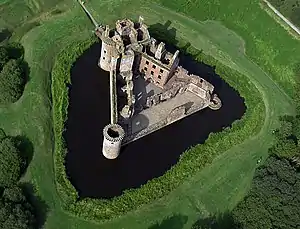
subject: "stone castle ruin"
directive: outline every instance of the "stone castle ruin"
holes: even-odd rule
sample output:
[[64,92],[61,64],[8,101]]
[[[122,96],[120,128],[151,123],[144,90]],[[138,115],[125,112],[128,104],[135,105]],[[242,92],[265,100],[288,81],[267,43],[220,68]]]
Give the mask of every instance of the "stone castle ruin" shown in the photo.
[[109,159],[113,159],[117,158],[120,152],[121,146],[145,136],[170,124],[198,111],[208,107],[214,110],[221,108],[221,101],[214,92],[214,86],[202,78],[196,75],[189,74],[188,71],[179,65],[179,53],[178,49],[175,53],[168,52],[165,47],[165,43],[161,42],[150,36],[147,25],[144,23],[144,19],[140,16],[138,21],[134,22],[128,19],[118,20],[115,25],[115,28],[110,29],[108,25],[98,25],[89,13],[82,2],[80,2],[83,8],[90,17],[96,26],[95,33],[102,41],[102,45],[101,52],[98,64],[100,68],[110,73],[110,103],[111,123],[106,126],[103,131],[104,138],[102,151],[105,157]]

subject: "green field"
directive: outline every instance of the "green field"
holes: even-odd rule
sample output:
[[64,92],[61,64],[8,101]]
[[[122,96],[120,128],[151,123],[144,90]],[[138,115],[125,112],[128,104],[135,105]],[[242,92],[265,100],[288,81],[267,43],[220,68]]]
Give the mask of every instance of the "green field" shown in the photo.
[[270,3],[278,9],[281,13],[295,24],[295,25],[300,26],[300,1],[298,0],[270,0]]
[[[266,109],[266,118],[259,134],[229,150],[214,160],[213,164],[207,167],[164,198],[116,220],[99,225],[72,217],[62,211],[54,180],[52,119],[51,106],[51,71],[56,56],[69,42],[85,40],[90,37],[93,27],[76,1],[36,1],[0,0],[0,26],[15,32],[11,39],[21,41],[25,48],[25,58],[30,67],[30,79],[20,100],[12,105],[0,108],[0,125],[8,135],[25,135],[32,141],[34,148],[34,156],[24,180],[32,182],[36,186],[37,192],[49,207],[45,229],[56,229],[74,228],[79,229],[106,228],[123,229],[147,228],[165,218],[174,216],[187,229],[200,217],[204,218],[210,214],[218,214],[234,207],[243,196],[249,187],[258,157],[267,157],[267,150],[272,141],[271,130],[278,126],[278,115],[291,114],[295,111],[291,99],[295,77],[294,68],[300,61],[300,43],[294,39],[261,8],[257,1],[246,0],[242,1],[218,0],[211,1],[201,0],[188,1],[178,0],[169,1],[105,0],[90,0],[85,4],[99,22],[111,24],[120,17],[136,18],[142,14],[148,24],[172,22],[171,26],[176,28],[176,37],[191,41],[191,45],[214,57],[222,63],[244,74],[254,83],[261,93]],[[172,222],[168,226],[160,228],[172,228]]]

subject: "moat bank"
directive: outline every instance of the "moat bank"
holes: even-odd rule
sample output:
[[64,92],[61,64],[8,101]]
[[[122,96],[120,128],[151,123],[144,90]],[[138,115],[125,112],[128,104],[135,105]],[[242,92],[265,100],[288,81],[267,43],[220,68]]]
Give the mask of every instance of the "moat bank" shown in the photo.
[[100,44],[95,44],[75,62],[71,72],[71,78],[72,84],[69,95],[70,99],[65,137],[67,142],[68,152],[66,159],[66,169],[72,183],[78,191],[81,197],[111,197],[119,195],[126,189],[138,187],[153,178],[161,176],[177,162],[181,153],[190,147],[199,143],[203,143],[210,133],[220,131],[224,128],[229,126],[236,120],[241,118],[246,109],[244,102],[237,92],[217,76],[212,68],[193,61],[191,57],[181,57],[181,65],[188,69],[191,73],[197,74],[212,83],[223,104],[222,108],[217,111],[206,109],[147,136],[124,147],[118,159],[114,160],[106,160],[102,154],[102,131],[105,125],[109,123],[109,74],[100,69],[97,64],[100,53]]

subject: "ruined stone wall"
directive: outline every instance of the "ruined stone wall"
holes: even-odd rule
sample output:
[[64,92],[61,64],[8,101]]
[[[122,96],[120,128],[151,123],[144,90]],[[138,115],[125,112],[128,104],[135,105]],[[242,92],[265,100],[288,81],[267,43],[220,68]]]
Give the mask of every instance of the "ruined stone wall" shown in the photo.
[[207,91],[200,87],[199,87],[192,83],[189,84],[187,89],[191,92],[195,94],[201,98],[206,99],[210,99],[208,98],[207,97]]
[[141,72],[145,74],[145,79],[152,79],[153,83],[158,86],[162,88],[164,86],[168,79],[170,72],[168,69],[164,68],[148,58],[143,55],[141,59],[139,70]]
[[128,50],[122,55],[120,65],[120,72],[125,72],[132,71],[133,67],[134,60],[135,56],[133,51],[132,50]]

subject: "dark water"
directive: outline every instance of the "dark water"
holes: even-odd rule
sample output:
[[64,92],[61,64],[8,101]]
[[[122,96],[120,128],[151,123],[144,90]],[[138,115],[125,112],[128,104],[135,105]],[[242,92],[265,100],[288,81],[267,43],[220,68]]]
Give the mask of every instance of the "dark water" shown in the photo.
[[86,51],[76,62],[71,70],[72,85],[69,92],[70,100],[65,136],[68,148],[68,153],[66,159],[66,168],[71,181],[78,191],[81,197],[97,197],[108,198],[119,195],[126,189],[139,187],[150,179],[161,176],[177,162],[181,153],[191,146],[204,142],[210,132],[217,132],[232,124],[234,120],[240,119],[246,110],[243,99],[238,93],[215,74],[212,68],[193,61],[191,57],[183,57],[181,65],[185,67],[192,73],[197,74],[210,81],[216,87],[216,91],[223,103],[222,109],[214,112],[208,108],[198,112],[163,129],[153,133],[124,147],[116,160],[108,160],[102,154],[102,130],[109,122],[109,74],[98,67],[97,63],[100,53],[101,44],[95,44]]

